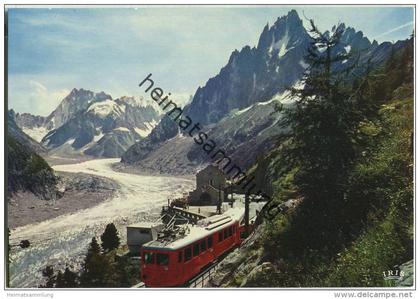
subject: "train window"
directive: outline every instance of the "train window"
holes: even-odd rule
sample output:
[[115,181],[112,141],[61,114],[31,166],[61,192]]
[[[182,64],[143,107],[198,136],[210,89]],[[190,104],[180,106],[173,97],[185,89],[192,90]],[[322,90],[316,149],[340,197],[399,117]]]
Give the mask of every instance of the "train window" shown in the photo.
[[206,240],[205,239],[201,241],[200,246],[200,251],[202,252],[206,251],[207,247],[206,249]]
[[237,232],[236,231],[236,226],[233,226],[233,233]]
[[233,226],[229,227],[229,236],[232,236],[233,234],[233,227],[231,227]]
[[187,247],[189,248],[186,248],[184,252],[184,256],[185,262],[189,261],[190,260],[192,256],[192,252],[191,247]]
[[208,236],[207,243],[207,247],[210,248],[212,247],[212,243],[213,239],[211,235],[209,238]]
[[218,237],[219,242],[223,241],[223,232],[221,232],[223,231],[219,232]]
[[178,262],[181,263],[182,261],[182,251],[179,251],[178,256]]
[[193,256],[198,256],[199,254],[199,243],[195,243],[193,246]]
[[224,238],[225,240],[228,236],[228,229],[225,229],[224,232]]
[[157,263],[158,265],[165,266],[169,264],[169,256],[170,255],[166,254],[157,253],[157,258],[156,256]]
[[147,252],[144,254],[144,258],[145,264],[154,264],[155,262],[155,254],[152,252]]

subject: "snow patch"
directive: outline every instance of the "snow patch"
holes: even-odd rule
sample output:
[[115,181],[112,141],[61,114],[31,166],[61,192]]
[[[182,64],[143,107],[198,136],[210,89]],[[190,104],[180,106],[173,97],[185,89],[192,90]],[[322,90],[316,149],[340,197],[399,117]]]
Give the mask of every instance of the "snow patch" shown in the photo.
[[22,129],[24,133],[25,133],[31,137],[33,139],[38,142],[42,142],[40,141],[47,135],[49,131],[47,128],[43,127],[37,127],[31,128],[23,127]]
[[90,148],[96,144],[104,135],[104,134],[101,130],[99,134],[94,136],[92,141],[87,144],[78,150],[78,152],[83,153],[84,153],[84,151]]
[[93,141],[96,142],[100,140],[104,135],[102,132],[99,134],[94,136]]
[[251,106],[250,106],[244,109],[238,111],[233,114],[236,116],[240,115],[246,112],[252,108],[253,107],[255,106],[253,105]]
[[291,46],[293,47],[288,48],[290,39],[288,30],[286,29],[284,36],[280,39],[276,41],[275,40],[274,35],[272,35],[272,41],[270,46],[268,52],[270,56],[272,55],[274,51],[278,51],[278,54],[277,54],[279,58],[283,57],[286,53],[294,48],[298,44],[299,40],[295,41]]
[[150,122],[145,122],[144,125],[147,128],[143,128],[135,127],[134,129],[138,135],[139,134],[142,137],[144,138],[148,136],[156,125],[157,125],[157,122],[154,120]]
[[101,118],[102,118],[106,117],[110,115],[114,115],[119,116],[125,112],[125,107],[123,106],[119,106],[115,101],[108,99],[106,100],[101,102],[97,102],[93,104],[89,107],[87,111],[89,112],[93,112],[93,113]]
[[116,128],[112,131],[119,131],[130,132],[130,130],[128,128],[124,127],[120,127]]
[[146,107],[149,105],[144,98],[140,97],[127,96],[123,96],[119,99],[123,102],[131,106],[138,107]]
[[72,145],[74,143],[75,139],[76,138],[73,138],[68,140],[64,143],[67,144]]
[[292,48],[288,49],[287,46],[289,42],[289,40],[288,31],[286,30],[285,34],[281,39],[274,43],[270,46],[270,52],[272,52],[274,50],[279,50],[278,57],[282,57],[283,56]]
[[351,50],[351,45],[348,45],[344,47],[345,50],[348,54]]
[[309,67],[309,63],[308,65],[303,59],[299,62],[299,66],[300,65],[305,69],[307,69]]
[[[277,101],[278,102],[285,104],[293,103],[296,100],[290,97],[290,91],[285,91],[281,93],[279,93],[274,96],[269,100],[264,102],[259,102],[241,110],[234,112],[233,115],[238,116],[257,106],[266,105]],[[293,86],[293,88],[300,89],[304,88],[302,82],[298,81]]]

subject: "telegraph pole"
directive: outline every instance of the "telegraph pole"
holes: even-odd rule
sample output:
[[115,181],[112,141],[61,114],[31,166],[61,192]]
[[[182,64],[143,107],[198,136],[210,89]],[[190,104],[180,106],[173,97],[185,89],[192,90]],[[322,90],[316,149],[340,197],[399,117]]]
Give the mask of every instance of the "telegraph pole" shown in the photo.
[[221,187],[219,182],[218,195],[218,202],[217,209],[217,213],[219,214],[223,213],[221,211],[222,200],[221,202],[221,191],[220,189]]

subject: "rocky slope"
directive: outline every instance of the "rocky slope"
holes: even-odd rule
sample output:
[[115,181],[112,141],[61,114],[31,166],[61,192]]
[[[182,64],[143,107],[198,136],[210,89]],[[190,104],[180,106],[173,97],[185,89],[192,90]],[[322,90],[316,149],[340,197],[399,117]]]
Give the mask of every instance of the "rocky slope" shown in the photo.
[[46,153],[46,149],[40,144],[24,132],[22,130],[18,125],[17,122],[21,119],[18,114],[15,113],[13,109],[8,111],[7,123],[7,127],[8,133],[12,138],[20,143],[30,150],[39,154],[44,154]]
[[48,128],[52,129],[51,125],[45,125],[46,121],[46,117],[41,116],[33,115],[29,113],[17,113],[13,116],[18,127],[29,136],[39,143],[42,139],[48,132]]
[[[245,242],[222,261],[207,286],[214,287],[413,287],[413,247],[414,243],[413,224],[413,142],[414,94],[413,39],[410,39],[401,51],[397,51],[376,74],[381,80],[376,83],[372,82],[374,92],[369,95],[374,101],[378,101],[379,115],[375,130],[387,133],[371,135],[372,143],[362,145],[365,155],[355,163],[347,188],[348,204],[336,207],[331,213],[352,214],[346,225],[361,228],[352,231],[351,239],[336,249],[332,248],[328,239],[322,236],[322,250],[310,249],[299,254],[299,245],[308,248],[306,230],[316,222],[313,212],[315,204],[307,210],[302,209],[307,198],[300,197],[294,180],[289,179],[294,176],[294,168],[284,174],[284,156],[280,155],[281,147],[269,153],[254,167],[253,176],[262,178],[282,191],[274,190],[273,198],[279,200],[287,198],[300,198],[295,205],[291,205],[271,221],[265,220]],[[399,269],[405,273],[397,277],[383,277],[383,269]],[[298,217],[303,214],[306,219],[312,219],[305,225],[298,222]],[[347,231],[344,225],[340,232]],[[320,210],[327,213],[323,205]]]
[[8,197],[19,191],[30,192],[44,199],[54,199],[60,196],[60,194],[57,188],[58,178],[45,160],[30,148],[16,139],[10,134],[7,135],[7,175],[8,173],[7,184]]
[[62,196],[59,200],[47,200],[49,201],[39,200],[38,196],[32,193],[19,191],[15,193],[9,198],[8,205],[8,228],[14,228],[43,221],[67,214],[92,207],[114,196],[119,187],[117,183],[109,179],[102,177],[80,173],[70,174],[71,173],[57,172],[60,179],[59,185]]

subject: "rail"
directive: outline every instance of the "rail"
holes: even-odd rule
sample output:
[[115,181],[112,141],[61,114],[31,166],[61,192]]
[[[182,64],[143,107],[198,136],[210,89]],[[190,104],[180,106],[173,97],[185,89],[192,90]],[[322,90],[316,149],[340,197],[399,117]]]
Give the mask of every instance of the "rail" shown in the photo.
[[190,288],[204,288],[209,281],[213,274],[215,273],[219,266],[220,261],[219,261],[207,269],[205,270],[196,277],[189,282],[187,286]]

